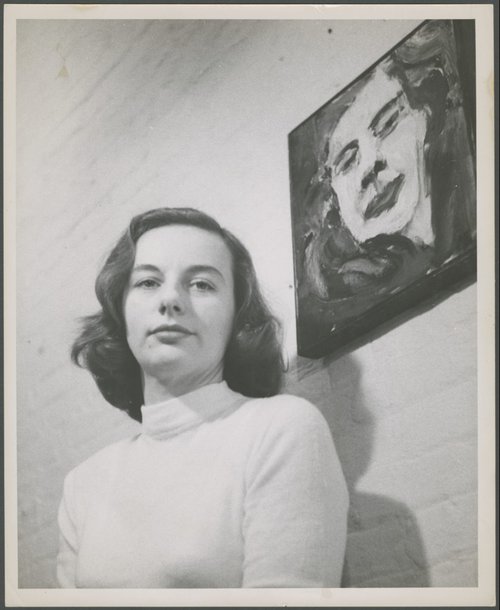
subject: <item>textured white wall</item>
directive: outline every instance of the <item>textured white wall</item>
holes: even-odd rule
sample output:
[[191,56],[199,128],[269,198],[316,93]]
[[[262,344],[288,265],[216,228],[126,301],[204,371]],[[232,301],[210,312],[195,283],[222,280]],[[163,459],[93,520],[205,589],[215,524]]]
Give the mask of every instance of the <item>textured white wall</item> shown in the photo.
[[68,354],[78,317],[94,310],[93,281],[104,255],[133,214],[161,205],[194,206],[209,212],[240,237],[251,251],[266,294],[285,324],[289,362],[288,388],[316,402],[330,422],[352,495],[345,584],[353,586],[474,586],[476,582],[476,301],[474,285],[455,294],[440,304],[342,358],[311,361],[296,358],[288,177],[287,133],[418,24],[408,21],[18,21],[17,304],[19,587],[55,587],[54,565],[57,543],[56,512],[65,473],[95,450],[136,430],[136,425],[104,402],[87,373],[70,365]]

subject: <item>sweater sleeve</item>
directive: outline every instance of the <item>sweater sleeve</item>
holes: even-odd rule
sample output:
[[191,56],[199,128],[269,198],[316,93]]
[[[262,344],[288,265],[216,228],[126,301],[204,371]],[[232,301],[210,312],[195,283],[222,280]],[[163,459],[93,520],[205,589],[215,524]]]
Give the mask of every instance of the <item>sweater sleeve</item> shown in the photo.
[[59,550],[57,558],[57,579],[61,588],[74,588],[76,585],[76,568],[78,544],[77,539],[77,532],[75,523],[74,500],[74,487],[73,472],[70,472],[65,479],[64,486],[63,497],[60,503],[58,514],[59,536]]
[[319,411],[305,400],[289,396],[280,396],[270,423],[254,447],[247,465],[247,485],[243,525],[244,547],[244,566],[243,587],[339,587],[340,583],[346,542],[348,495],[343,474],[328,426]]

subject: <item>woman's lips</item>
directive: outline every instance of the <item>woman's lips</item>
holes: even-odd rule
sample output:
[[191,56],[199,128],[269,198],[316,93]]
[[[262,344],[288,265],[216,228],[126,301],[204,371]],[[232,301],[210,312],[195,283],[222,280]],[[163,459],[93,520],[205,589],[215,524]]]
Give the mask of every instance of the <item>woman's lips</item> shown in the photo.
[[154,335],[160,342],[165,343],[171,343],[175,342],[184,337],[189,336],[193,334],[190,330],[180,325],[162,325],[150,331],[150,334]]
[[368,205],[364,213],[365,220],[368,220],[377,217],[384,212],[392,208],[397,202],[402,185],[404,181],[404,175],[402,173],[386,185],[382,192],[375,196]]

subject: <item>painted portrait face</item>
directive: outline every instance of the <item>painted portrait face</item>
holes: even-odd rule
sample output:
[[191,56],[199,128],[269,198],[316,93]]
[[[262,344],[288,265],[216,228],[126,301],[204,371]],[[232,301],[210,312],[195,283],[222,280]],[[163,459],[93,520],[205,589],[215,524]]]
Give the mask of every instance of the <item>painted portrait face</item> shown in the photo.
[[379,67],[341,117],[331,137],[329,145],[328,165],[331,171],[331,185],[337,196],[341,217],[355,239],[360,243],[381,234],[391,234],[399,232],[417,241],[428,243],[432,240],[430,225],[430,203],[427,191],[424,150],[424,143],[427,126],[427,115],[425,111],[411,108],[399,81],[390,77]]
[[200,228],[181,225],[170,225],[156,228],[145,233],[137,241],[134,265],[124,297],[124,313],[129,347],[145,375],[160,380],[173,374],[197,381],[222,379],[223,359],[232,329],[235,309],[231,253],[220,236]]

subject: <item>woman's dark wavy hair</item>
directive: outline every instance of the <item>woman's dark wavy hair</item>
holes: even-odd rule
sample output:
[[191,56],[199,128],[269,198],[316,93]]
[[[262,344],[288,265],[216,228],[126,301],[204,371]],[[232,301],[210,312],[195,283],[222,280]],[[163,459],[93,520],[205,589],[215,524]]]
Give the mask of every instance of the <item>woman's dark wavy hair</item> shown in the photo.
[[159,208],[135,216],[109,255],[96,279],[95,288],[101,309],[98,313],[83,318],[82,330],[72,346],[71,356],[74,363],[89,370],[104,398],[112,405],[123,410],[135,420],[142,421],[140,408],[143,403],[143,392],[140,368],[127,343],[122,301],[134,262],[137,240],[149,230],[166,225],[184,225],[197,227],[220,236],[232,254],[234,282],[235,314],[232,330],[224,358],[223,377],[231,389],[249,397],[265,397],[277,394],[281,386],[283,367],[281,351],[281,327],[263,299],[249,252],[237,238],[208,215],[192,208]]

